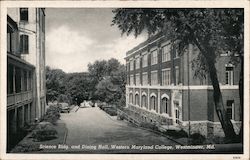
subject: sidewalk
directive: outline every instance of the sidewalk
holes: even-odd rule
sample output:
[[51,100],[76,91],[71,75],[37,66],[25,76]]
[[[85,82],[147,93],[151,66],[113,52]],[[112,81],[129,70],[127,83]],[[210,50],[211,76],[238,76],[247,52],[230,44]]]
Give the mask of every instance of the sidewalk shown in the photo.
[[11,153],[22,153],[26,152],[33,153],[40,153],[45,152],[47,153],[53,150],[49,149],[50,150],[43,149],[39,149],[40,145],[53,145],[64,144],[67,136],[67,132],[68,132],[65,124],[62,120],[58,120],[56,125],[53,126],[56,130],[58,133],[57,138],[51,140],[38,142],[33,140],[32,135],[31,137],[33,131],[31,132],[21,141],[11,150]]

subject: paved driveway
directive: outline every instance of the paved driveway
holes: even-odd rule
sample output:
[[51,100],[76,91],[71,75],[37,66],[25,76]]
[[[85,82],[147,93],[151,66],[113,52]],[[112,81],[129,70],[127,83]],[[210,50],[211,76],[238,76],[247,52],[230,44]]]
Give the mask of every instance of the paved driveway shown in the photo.
[[[98,108],[81,108],[76,112],[72,112],[68,114],[62,114],[61,119],[65,122],[68,129],[68,133],[66,143],[69,147],[65,152],[76,152],[99,153],[152,153],[164,153],[169,152],[171,145],[177,144],[165,137],[156,134],[147,130],[131,126],[127,123],[113,119],[104,112]],[[163,149],[155,149],[155,147],[157,148],[159,147]],[[117,145],[116,148],[111,148],[115,146],[113,145]]]

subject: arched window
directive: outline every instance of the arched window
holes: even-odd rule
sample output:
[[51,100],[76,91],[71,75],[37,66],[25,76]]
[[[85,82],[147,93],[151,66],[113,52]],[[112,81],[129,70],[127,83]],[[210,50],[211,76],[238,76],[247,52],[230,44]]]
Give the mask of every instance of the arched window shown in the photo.
[[133,94],[131,92],[129,95],[129,103],[132,104],[133,104]]
[[147,107],[147,99],[146,95],[142,95],[142,101],[141,99],[142,107],[148,108]]
[[150,109],[156,110],[156,97],[155,96],[151,96],[150,101]]
[[168,100],[165,96],[162,100],[161,114],[162,113],[169,113],[168,106]]
[[135,105],[139,106],[139,95],[137,94],[135,94]]

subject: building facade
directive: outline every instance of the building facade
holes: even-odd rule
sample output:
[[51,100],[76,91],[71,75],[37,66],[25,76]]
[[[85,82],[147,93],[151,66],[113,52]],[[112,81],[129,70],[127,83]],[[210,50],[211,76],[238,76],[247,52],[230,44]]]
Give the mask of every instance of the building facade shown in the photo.
[[8,144],[10,145],[19,134],[25,126],[41,118],[45,112],[46,100],[45,95],[46,91],[45,80],[45,10],[41,8],[8,8],[7,13],[7,84],[7,130]]
[[[204,77],[195,76],[194,60],[196,59],[199,53],[199,49],[193,45],[189,45],[188,49],[184,53],[180,55],[178,45],[178,41],[173,41],[166,35],[159,33],[132,49],[126,53],[127,78],[126,93],[126,106],[132,116],[140,122],[146,122],[153,123],[167,129],[183,129],[192,133],[200,133],[207,137],[214,135],[223,136],[223,132],[215,109],[213,95],[213,89],[208,75]],[[235,66],[231,63],[229,53],[219,55],[216,64],[217,71],[223,98],[223,102],[227,113],[234,125],[236,132],[239,132],[240,126],[240,103],[238,85],[240,70],[240,65]]]

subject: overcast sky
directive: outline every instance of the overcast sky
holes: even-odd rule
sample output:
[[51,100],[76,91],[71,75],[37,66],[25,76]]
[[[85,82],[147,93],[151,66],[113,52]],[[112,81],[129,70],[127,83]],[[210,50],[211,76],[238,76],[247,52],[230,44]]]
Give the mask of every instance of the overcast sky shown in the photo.
[[124,58],[126,52],[145,40],[147,36],[140,36],[135,39],[133,35],[128,37],[125,35],[121,36],[120,32],[116,26],[111,26],[113,16],[112,9],[64,9],[46,8],[46,65],[47,65],[53,68],[59,68],[67,72],[80,72],[87,71],[87,67],[88,63],[92,63],[96,60],[98,60],[114,58],[118,59],[121,63],[125,63]]

